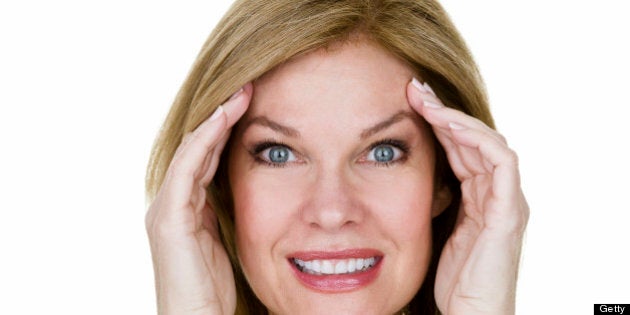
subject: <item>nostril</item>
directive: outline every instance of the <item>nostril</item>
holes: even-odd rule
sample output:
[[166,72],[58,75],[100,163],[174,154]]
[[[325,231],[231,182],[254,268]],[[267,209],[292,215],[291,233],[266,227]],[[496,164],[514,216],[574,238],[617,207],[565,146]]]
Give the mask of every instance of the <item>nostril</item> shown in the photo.
[[323,212],[317,213],[311,216],[308,223],[309,227],[317,229],[333,230],[337,230],[343,228],[351,227],[358,224],[357,219],[358,221],[357,215],[352,213],[352,210],[347,211],[343,211],[337,212],[328,210],[331,212]]

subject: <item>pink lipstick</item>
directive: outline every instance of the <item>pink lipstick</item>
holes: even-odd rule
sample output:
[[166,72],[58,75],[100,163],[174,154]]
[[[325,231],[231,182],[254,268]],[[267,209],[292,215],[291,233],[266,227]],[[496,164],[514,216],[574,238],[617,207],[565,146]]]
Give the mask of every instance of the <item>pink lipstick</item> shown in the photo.
[[324,251],[317,251],[299,252],[293,253],[287,257],[290,265],[299,281],[308,288],[321,292],[328,293],[335,293],[346,292],[362,288],[368,285],[377,278],[383,259],[383,254],[379,251],[371,249],[351,249],[347,250],[337,251],[332,252]]

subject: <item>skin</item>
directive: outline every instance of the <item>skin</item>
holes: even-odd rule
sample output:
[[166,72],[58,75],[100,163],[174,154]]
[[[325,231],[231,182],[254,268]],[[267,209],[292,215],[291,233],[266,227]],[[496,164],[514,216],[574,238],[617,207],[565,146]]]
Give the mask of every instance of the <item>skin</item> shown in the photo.
[[[154,264],[159,314],[233,314],[236,302],[233,276],[226,253],[219,240],[217,221],[212,209],[206,202],[206,187],[214,176],[221,152],[233,127],[247,110],[244,120],[263,113],[300,131],[302,139],[281,138],[305,161],[282,168],[265,168],[253,162],[246,149],[251,140],[280,136],[267,127],[254,126],[242,131],[239,123],[231,158],[235,163],[230,172],[236,201],[236,211],[239,258],[255,292],[267,306],[279,313],[300,312],[298,303],[310,303],[293,293],[302,292],[314,301],[309,312],[330,312],[332,306],[340,312],[362,312],[363,303],[371,303],[380,314],[392,313],[408,301],[423,280],[428,256],[430,219],[442,209],[438,198],[429,203],[434,194],[429,178],[433,160],[423,120],[427,122],[446,151],[451,167],[462,183],[463,198],[457,225],[440,258],[435,290],[438,306],[444,314],[510,314],[514,312],[514,294],[522,239],[529,211],[520,187],[516,154],[508,148],[503,137],[474,118],[444,106],[428,86],[411,81],[412,73],[388,54],[366,43],[359,45],[344,45],[341,49],[327,53],[317,52],[299,58],[256,82],[256,93],[249,83],[210,118],[184,139],[173,159],[161,188],[147,213],[146,222]],[[300,287],[286,270],[286,253],[300,249],[338,249],[357,246],[375,247],[386,254],[381,275],[367,288],[338,295],[315,293]],[[411,144],[410,157],[403,163],[384,168],[363,163],[366,151],[372,141],[386,135],[390,137],[401,137]],[[403,120],[367,140],[357,136],[363,129],[381,121],[400,109],[415,113],[416,118]],[[299,62],[312,66],[311,71],[290,71]],[[418,272],[410,273],[393,265],[414,266]],[[274,82],[287,84],[281,89],[273,89]],[[348,74],[348,80],[338,80],[339,76]],[[247,181],[234,180],[244,175]],[[379,299],[378,294],[384,294],[388,299]],[[392,199],[394,192],[402,197]],[[379,75],[370,75],[370,68]]]
[[424,87],[413,81],[407,88],[409,104],[430,123],[440,143],[445,149],[451,167],[461,183],[462,199],[455,229],[445,246],[438,265],[435,293],[439,309],[445,314],[515,314],[515,290],[523,237],[529,216],[529,208],[521,188],[517,154],[508,147],[504,137],[478,120],[461,112],[445,107],[428,86]]
[[[262,302],[275,313],[317,314],[322,313],[371,314],[391,314],[404,307],[420,287],[428,266],[430,255],[433,188],[434,150],[429,129],[408,104],[404,87],[413,75],[409,68],[396,58],[377,47],[362,42],[346,44],[329,52],[317,51],[295,59],[256,81],[253,101],[236,131],[230,157],[229,170],[235,204],[237,245],[240,261],[251,287]],[[300,284],[286,258],[295,251],[331,251],[370,247],[384,253],[380,274],[374,283],[362,289],[336,294],[317,292]],[[288,146],[295,158],[279,167],[259,163],[250,152],[256,144],[270,139]],[[401,156],[388,166],[374,162],[371,145],[385,139],[403,140],[409,148],[408,154],[393,146]],[[286,134],[260,122],[260,116],[295,130],[299,135]],[[364,131],[398,114],[400,119],[365,137],[361,136]]]

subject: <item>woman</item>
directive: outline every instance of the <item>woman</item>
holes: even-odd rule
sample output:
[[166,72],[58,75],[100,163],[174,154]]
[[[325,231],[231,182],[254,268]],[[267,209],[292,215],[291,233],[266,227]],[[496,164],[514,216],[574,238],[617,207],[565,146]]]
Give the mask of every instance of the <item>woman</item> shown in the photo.
[[433,1],[358,1],[237,1],[208,39],[175,102],[156,143],[149,166],[147,184],[151,204],[146,221],[154,262],[158,307],[162,314],[284,314],[288,313],[379,314],[407,313],[420,314],[513,314],[520,246],[529,211],[520,188],[517,158],[494,129],[479,74],[469,52],[439,4]]

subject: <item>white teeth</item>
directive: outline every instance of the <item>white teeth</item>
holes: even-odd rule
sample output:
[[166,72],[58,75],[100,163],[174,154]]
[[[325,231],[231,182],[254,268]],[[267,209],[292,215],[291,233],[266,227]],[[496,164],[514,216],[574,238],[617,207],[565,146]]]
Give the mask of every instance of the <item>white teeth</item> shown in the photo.
[[341,260],[317,260],[305,261],[297,259],[293,259],[294,264],[303,272],[313,274],[323,275],[344,274],[364,271],[375,265],[376,261],[376,257],[372,257],[368,258],[359,258],[357,259],[353,258]]
[[365,263],[364,261],[364,265],[370,266],[374,265],[375,259],[376,258],[372,257],[370,259],[369,257]]
[[348,262],[348,267],[347,265],[348,271],[348,273],[351,273],[355,271],[356,269],[356,260],[352,259],[351,258]]
[[347,273],[347,265],[345,261],[339,261],[335,266],[334,274],[342,274]]
[[321,273],[326,274],[333,274],[334,272],[334,268],[331,262],[332,261],[324,260],[322,262],[322,266]]

